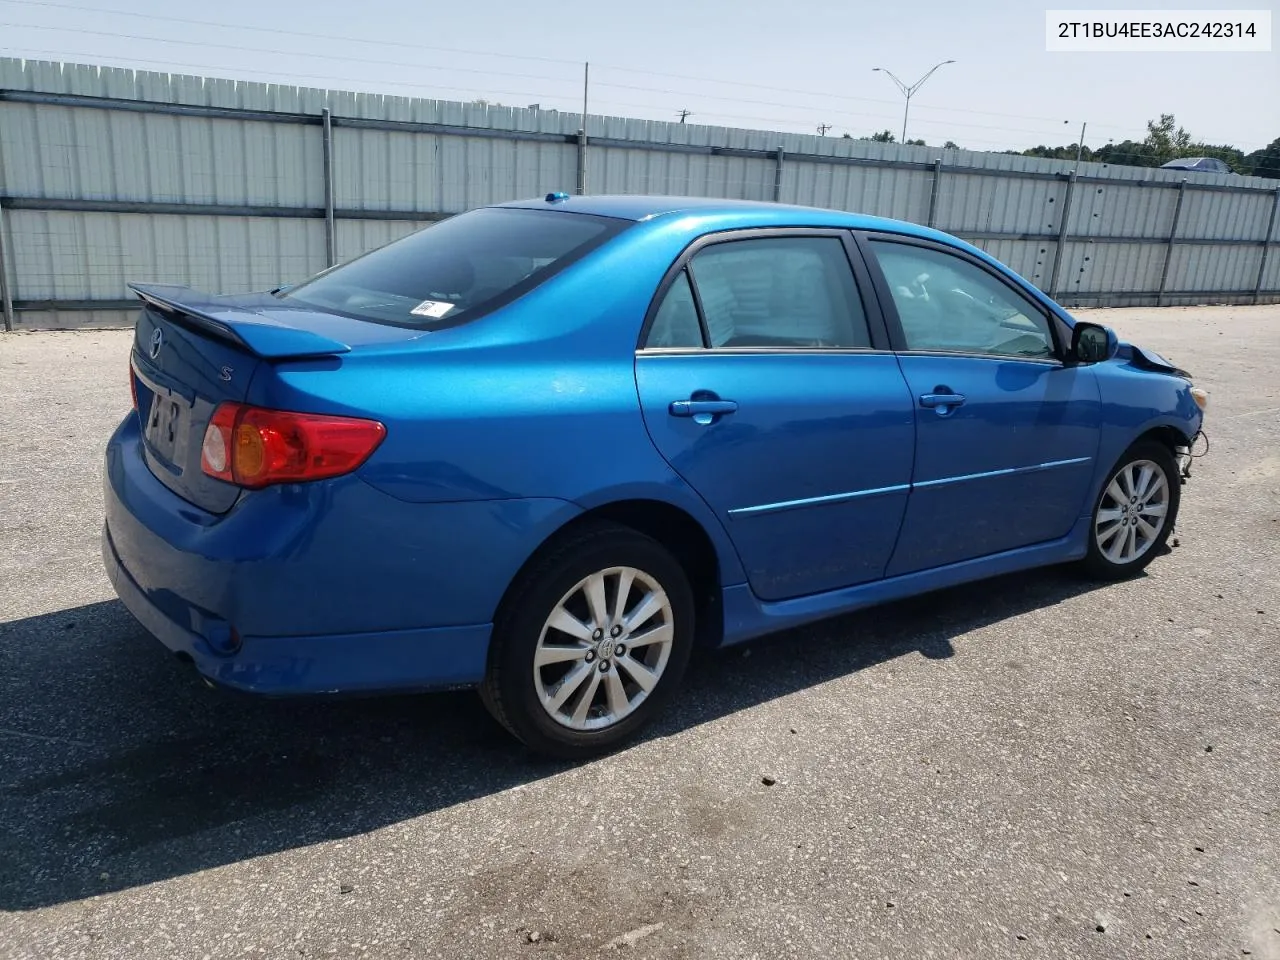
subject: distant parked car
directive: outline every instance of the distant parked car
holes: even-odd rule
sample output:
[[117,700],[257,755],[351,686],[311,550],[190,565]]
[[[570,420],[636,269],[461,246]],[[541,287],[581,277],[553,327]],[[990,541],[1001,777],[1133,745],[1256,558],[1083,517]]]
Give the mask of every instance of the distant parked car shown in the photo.
[[104,562],[119,596],[145,627],[217,685],[271,694],[320,694],[477,686],[495,717],[536,751],[583,758],[628,739],[673,697],[695,644],[726,645],[856,608],[1026,568],[1073,561],[1098,578],[1131,577],[1157,556],[1173,529],[1206,397],[1181,370],[1096,324],[1081,322],[983,251],[935,230],[868,216],[766,203],[655,197],[550,196],[467,212],[277,293],[216,297],[174,287],[135,285],[143,304],[129,366],[134,405],[106,447]]
[[1212,173],[1222,173],[1229,174],[1234,172],[1229,165],[1219,159],[1211,157],[1198,157],[1194,158],[1179,158],[1161,165],[1161,169],[1173,169]]

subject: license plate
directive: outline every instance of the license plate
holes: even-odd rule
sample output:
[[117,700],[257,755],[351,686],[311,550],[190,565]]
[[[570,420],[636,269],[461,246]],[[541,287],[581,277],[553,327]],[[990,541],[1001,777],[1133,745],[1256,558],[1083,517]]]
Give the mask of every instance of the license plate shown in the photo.
[[153,397],[148,414],[145,433],[147,442],[154,453],[172,465],[177,465],[177,448],[185,435],[186,423],[186,407],[184,402],[162,392],[156,392]]

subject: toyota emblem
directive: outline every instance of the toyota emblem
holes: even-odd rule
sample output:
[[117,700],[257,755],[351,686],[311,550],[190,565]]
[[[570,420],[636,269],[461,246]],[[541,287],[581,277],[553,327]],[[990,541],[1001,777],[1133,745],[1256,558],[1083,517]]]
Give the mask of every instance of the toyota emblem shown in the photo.
[[154,360],[158,357],[163,343],[163,334],[161,328],[156,328],[151,335],[149,357]]

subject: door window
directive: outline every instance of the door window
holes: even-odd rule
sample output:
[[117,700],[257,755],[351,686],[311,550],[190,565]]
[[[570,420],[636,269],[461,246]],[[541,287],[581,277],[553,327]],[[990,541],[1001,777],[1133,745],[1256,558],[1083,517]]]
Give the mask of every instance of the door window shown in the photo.
[[645,344],[649,349],[701,347],[703,343],[700,324],[689,281],[686,271],[682,270],[668,289],[651,325]]
[[1039,359],[1054,358],[1055,348],[1049,323],[1042,311],[983,269],[956,256],[922,246],[874,240],[871,245],[886,280],[900,319],[907,351],[948,352]]
[[870,348],[870,338],[865,314],[842,241],[835,237],[775,237],[729,241],[704,248],[692,258],[691,267],[711,347],[793,347]]

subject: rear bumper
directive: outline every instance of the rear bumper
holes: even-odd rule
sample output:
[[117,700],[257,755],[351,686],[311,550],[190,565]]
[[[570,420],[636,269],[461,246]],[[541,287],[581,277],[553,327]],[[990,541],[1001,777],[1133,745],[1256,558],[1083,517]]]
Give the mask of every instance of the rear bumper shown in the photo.
[[169,618],[148,598],[121,563],[108,529],[104,524],[102,550],[105,570],[119,598],[141,625],[172,652],[189,656],[201,674],[219,685],[253,693],[283,695],[438,689],[473,686],[483,677],[490,626],[483,625],[356,634],[285,637],[246,637],[235,652],[217,652],[207,638]]
[[472,501],[440,504],[409,504],[377,491],[357,477],[265,489],[246,496],[224,515],[208,514],[181,499],[151,474],[141,455],[137,417],[127,417],[107,446],[104,492],[106,520],[102,540],[103,563],[119,597],[138,620],[170,650],[190,656],[204,676],[230,687],[270,694],[361,692],[435,689],[474,685],[484,677],[492,614],[509,582],[538,543],[578,508],[557,500]]

